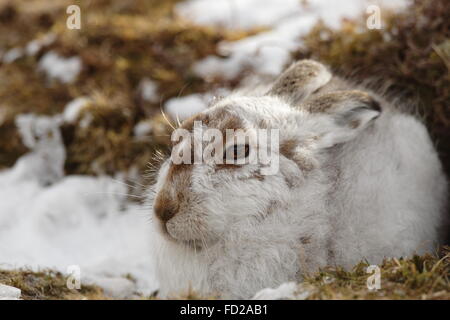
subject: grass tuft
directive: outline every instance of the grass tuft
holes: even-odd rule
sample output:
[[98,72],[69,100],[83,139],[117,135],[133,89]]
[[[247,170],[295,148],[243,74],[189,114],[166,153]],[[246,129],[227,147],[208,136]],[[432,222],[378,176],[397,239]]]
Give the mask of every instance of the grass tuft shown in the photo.
[[380,290],[368,291],[367,284],[367,280],[373,273],[366,273],[368,262],[361,262],[353,267],[352,269],[347,271],[340,267],[328,267],[313,275],[306,277],[305,282],[311,285],[313,289],[311,294],[308,299],[421,299],[419,300],[427,299],[450,300],[450,252],[449,247],[444,247],[440,256],[436,255],[428,254],[421,256],[416,255],[407,259],[385,259],[379,267],[381,272]]
[[28,270],[16,270],[10,271],[4,270],[0,270],[0,283],[21,289],[21,299],[28,300],[78,300],[87,299],[91,300],[108,299],[104,295],[102,289],[93,285],[82,285],[80,290],[72,290],[67,288],[67,277],[59,272],[50,270],[46,270],[35,272]]

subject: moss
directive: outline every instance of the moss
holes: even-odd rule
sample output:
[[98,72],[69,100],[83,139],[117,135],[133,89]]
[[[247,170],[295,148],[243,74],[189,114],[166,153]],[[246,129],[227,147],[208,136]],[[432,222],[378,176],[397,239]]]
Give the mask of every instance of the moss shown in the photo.
[[365,262],[361,262],[355,266],[350,271],[346,271],[340,267],[328,267],[313,275],[307,277],[304,281],[312,286],[312,295],[307,299],[433,299],[446,300],[450,299],[450,254],[449,247],[444,247],[440,256],[428,254],[421,256],[416,255],[408,259],[385,259],[379,267],[381,272],[381,281],[379,290],[370,291],[367,287],[367,279],[371,274],[365,273],[369,264]]
[[381,11],[383,20],[382,30],[370,30],[366,28],[366,17],[352,21],[345,21],[340,29],[335,31],[320,23],[304,38],[305,46],[293,54],[294,60],[309,57],[325,62],[344,76],[349,76],[356,81],[362,81],[372,78],[384,85],[389,84],[386,93],[389,95],[400,96],[410,100],[410,111],[415,111],[418,104],[420,112],[426,120],[427,125],[435,141],[447,172],[450,173],[450,64],[450,13],[447,0],[428,1],[424,0],[414,0],[406,10],[395,14],[386,10]]
[[80,290],[70,289],[67,286],[67,277],[60,273],[55,271],[47,270],[36,272],[25,270],[13,270],[15,271],[0,270],[0,283],[21,289],[21,299],[28,300],[69,300],[92,299],[106,299],[102,291],[99,287],[92,285],[82,285]]
[[[439,254],[427,254],[420,256],[416,255],[410,258],[386,259],[379,266],[381,273],[381,289],[374,291],[367,290],[367,278],[372,275],[366,272],[368,266],[367,262],[362,261],[349,270],[345,270],[341,267],[326,267],[315,273],[305,277],[303,284],[311,293],[307,299],[311,300],[324,299],[423,299],[450,300],[450,247],[443,247]],[[83,285],[80,290],[71,290],[66,287],[67,278],[58,272],[49,270],[34,272],[27,270],[18,270],[10,271],[0,270],[0,283],[16,287],[22,290],[22,299],[107,299],[100,288],[92,285]],[[192,290],[172,297],[184,300],[217,299],[216,296],[203,296]],[[143,296],[140,299],[157,299],[155,295]],[[128,280],[136,281],[131,275],[124,275]]]

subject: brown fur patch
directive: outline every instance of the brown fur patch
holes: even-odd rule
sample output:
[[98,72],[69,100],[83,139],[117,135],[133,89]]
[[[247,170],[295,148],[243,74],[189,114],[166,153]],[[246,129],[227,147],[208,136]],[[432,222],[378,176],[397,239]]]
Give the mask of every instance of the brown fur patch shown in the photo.
[[169,197],[166,192],[161,191],[158,195],[155,200],[154,207],[154,211],[156,215],[162,222],[166,222],[170,220],[173,216],[175,216],[179,209],[179,205],[178,204],[173,198]]
[[350,122],[350,127],[353,129],[355,129],[359,127],[361,123],[359,120],[354,120]]
[[300,242],[303,244],[309,244],[311,240],[311,237],[309,236],[305,236],[300,238]]
[[283,141],[280,145],[279,152],[287,158],[292,160],[295,154],[295,152],[294,151],[297,146],[297,141],[294,139],[288,139],[290,140]]
[[347,101],[351,101],[360,103],[362,107],[363,106],[377,111],[381,111],[381,108],[379,104],[371,95],[366,92],[358,90],[347,90],[343,91],[337,91],[325,93],[317,96],[307,101],[303,106],[304,109],[312,113],[320,113],[327,112]]
[[[291,139],[285,141],[281,143],[280,148],[280,153],[287,158],[295,162],[301,170],[306,171],[310,171],[315,168],[314,167],[313,163],[306,157],[301,155],[301,154],[296,153],[295,150],[296,149],[298,144],[296,140],[295,139]],[[292,188],[291,184],[288,184],[289,187]]]
[[233,169],[235,169],[243,166],[244,165],[236,164],[230,164],[225,163],[221,164],[217,164],[216,166],[216,170]]
[[192,164],[174,164],[172,163],[169,168],[167,178],[167,180],[172,181],[173,181],[176,175],[178,174],[189,173],[189,175],[191,170],[192,172]]
[[203,125],[208,125],[210,120],[209,114],[205,113],[200,113],[190,117],[183,121],[180,127],[181,128],[191,131],[193,130],[195,121],[201,121]]
[[300,98],[305,97],[303,96],[309,93],[303,92],[305,87],[309,83],[322,72],[322,68],[316,63],[308,60],[304,60],[292,66],[285,71],[275,82],[272,88],[269,92],[269,94],[277,95],[282,96],[293,96],[294,94]]
[[179,210],[182,203],[187,197],[185,193],[188,191],[191,184],[191,180],[193,165],[185,164],[178,164],[180,165],[171,164],[168,171],[165,182],[163,186],[156,197],[154,204],[154,210],[157,217],[165,223],[178,213]]
[[210,123],[210,127],[213,128],[219,129],[222,133],[224,137],[227,129],[237,130],[241,129],[245,129],[243,121],[234,114],[229,111],[227,107],[224,107],[211,114],[211,116],[213,119]]
[[243,178],[239,178],[239,180],[244,180],[255,179],[259,181],[264,181],[265,179],[265,175],[261,174],[261,173],[259,170],[255,172],[249,177]]

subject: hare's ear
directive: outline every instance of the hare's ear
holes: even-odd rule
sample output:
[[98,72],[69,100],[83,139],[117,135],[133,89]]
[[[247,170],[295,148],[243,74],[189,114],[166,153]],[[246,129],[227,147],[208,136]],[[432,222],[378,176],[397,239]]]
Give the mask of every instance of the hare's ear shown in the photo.
[[309,132],[313,134],[316,147],[320,149],[331,147],[337,144],[344,143],[353,139],[357,136],[371,124],[373,120],[379,116],[382,111],[380,105],[372,96],[364,91],[340,91],[324,94],[309,101],[303,105],[304,109],[308,110],[312,108],[315,110],[321,109],[320,113],[309,114],[311,115],[304,125]]
[[302,60],[293,64],[277,78],[272,87],[267,93],[269,95],[275,95],[284,97],[294,105],[299,103],[304,100],[313,93],[329,82],[332,76],[326,67],[320,63],[312,60]]

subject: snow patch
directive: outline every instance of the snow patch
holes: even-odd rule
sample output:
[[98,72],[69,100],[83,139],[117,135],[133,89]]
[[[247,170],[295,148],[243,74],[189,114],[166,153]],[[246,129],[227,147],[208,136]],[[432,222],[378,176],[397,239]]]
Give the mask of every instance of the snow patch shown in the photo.
[[250,29],[256,27],[271,26],[275,24],[280,20],[290,15],[299,9],[299,0],[284,0],[280,6],[280,0],[216,0],[212,1],[208,0],[191,0],[193,1],[182,2],[176,6],[175,12],[185,18],[200,24],[213,25],[230,29]]
[[64,121],[68,123],[74,123],[78,118],[82,109],[91,101],[88,97],[77,97],[66,105],[64,109],[63,116],[62,116]]
[[92,283],[96,284],[102,288],[105,295],[113,298],[118,299],[130,298],[135,296],[135,284],[131,280],[121,277],[112,278],[104,277],[97,277],[92,280]]
[[19,300],[21,295],[21,290],[17,288],[14,287],[1,284],[0,285],[0,300]]
[[30,179],[38,182],[42,185],[49,185],[61,179],[64,175],[63,169],[66,155],[59,127],[62,119],[58,116],[51,117],[45,116],[38,116],[30,114],[19,115],[16,119],[16,125],[21,135],[23,144],[32,151],[19,159],[16,163],[13,169],[10,170],[11,176],[15,179],[25,180]]
[[25,49],[26,54],[30,56],[34,56],[35,55],[44,47],[48,46],[53,43],[56,39],[56,35],[52,33],[49,33],[42,37],[43,38],[35,39],[33,40],[28,43]]
[[164,110],[172,119],[176,121],[177,119],[181,121],[190,117],[208,108],[217,97],[221,97],[231,93],[229,89],[223,88],[217,88],[209,92],[200,94],[193,94],[182,97],[172,98],[167,101],[164,106]]
[[[149,236],[150,228],[147,222],[151,213],[149,208],[131,203],[127,200],[127,185],[110,177],[63,176],[65,152],[59,129],[62,116],[50,117],[30,115],[22,115],[16,120],[25,145],[31,149],[29,153],[19,159],[13,168],[0,171],[0,268],[13,269],[24,267],[38,269],[45,267],[55,269],[65,273],[70,265],[78,265],[81,270],[81,282],[86,284],[95,283],[105,287],[105,291],[115,297],[127,297],[132,293],[152,294],[157,288],[157,281],[153,278],[151,250]],[[129,281],[129,276],[136,281]]]
[[145,78],[140,81],[139,88],[141,95],[142,99],[149,102],[153,103],[157,103],[159,101],[159,97],[157,93],[157,89],[158,87],[156,83],[148,78]]
[[298,284],[294,282],[282,283],[279,287],[274,289],[270,288],[263,289],[256,293],[252,300],[282,300],[291,299],[300,300],[304,300],[309,297],[312,293],[312,289],[308,288],[302,284]]
[[22,57],[24,53],[22,48],[12,48],[5,52],[2,58],[2,60],[5,64],[9,64]]
[[133,129],[133,132],[134,136],[139,137],[139,138],[149,136],[152,131],[153,127],[150,121],[148,120],[145,120],[138,122]]
[[39,60],[38,70],[45,72],[50,79],[58,80],[64,83],[72,83],[76,79],[82,68],[82,62],[80,58],[76,56],[68,58],[63,57],[53,51],[49,51]]
[[226,0],[211,1],[205,0],[191,0],[177,5],[178,14],[197,23],[222,27],[247,29],[264,25],[272,27],[271,30],[235,42],[224,42],[219,45],[219,53],[228,58],[222,58],[215,56],[209,56],[198,62],[194,67],[194,72],[203,77],[221,77],[229,80],[237,77],[242,70],[251,69],[253,76],[278,76],[290,59],[290,53],[301,46],[300,36],[307,34],[316,23],[321,19],[328,25],[334,28],[338,27],[343,18],[354,18],[365,12],[366,8],[371,4],[375,4],[383,8],[401,9],[407,4],[407,0],[397,0],[393,1],[381,0],[370,1],[352,0],[341,1],[311,0],[302,5],[301,1],[293,0],[283,1],[281,6],[279,0],[242,0],[238,1]]
[[207,99],[204,95],[200,94],[194,94],[186,96],[177,98],[172,98],[166,101],[164,108],[171,118],[175,120],[178,119],[181,121],[206,109],[208,105]]

